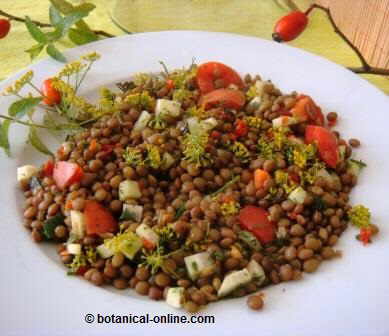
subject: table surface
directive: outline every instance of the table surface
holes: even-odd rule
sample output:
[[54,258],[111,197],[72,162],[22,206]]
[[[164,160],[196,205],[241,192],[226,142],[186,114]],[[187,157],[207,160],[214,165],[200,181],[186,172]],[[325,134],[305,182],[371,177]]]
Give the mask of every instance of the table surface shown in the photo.
[[[310,26],[304,34],[291,44],[295,46],[325,57],[339,64],[351,66],[358,66],[359,62],[357,57],[341,39],[335,34],[324,13],[320,12],[314,12],[311,18]],[[23,23],[12,22],[12,31],[8,37],[0,41],[0,58],[1,62],[0,73],[0,79],[4,79],[12,73],[25,67],[30,64],[29,55],[23,51],[34,44]],[[275,1],[264,1],[252,2],[250,6],[257,6],[257,10],[266,14],[258,20],[258,25],[253,24],[247,25],[242,14],[242,25],[235,28],[234,32],[242,34],[251,35],[269,39],[274,21],[286,12]],[[48,13],[49,1],[35,1],[33,5],[25,0],[15,0],[11,1],[2,1],[1,9],[12,14],[23,17],[27,15],[36,20],[43,22],[48,22]],[[97,6],[86,21],[95,29],[102,29],[116,35],[124,34],[112,21],[109,13],[115,1],[93,0],[88,0]],[[385,92],[389,95],[389,77],[369,75],[361,75]],[[149,15],[137,19],[137,25],[147,30],[150,26]],[[145,5],[145,10],[151,11],[152,0],[133,0]],[[120,5],[125,10],[127,0],[116,0],[117,12],[121,12]],[[59,48],[64,50],[74,45],[69,41],[60,42]],[[228,32],[231,25],[226,21],[224,31]],[[194,24],[190,29],[201,29]],[[43,52],[39,58],[48,57]],[[168,0],[166,6],[170,6]]]

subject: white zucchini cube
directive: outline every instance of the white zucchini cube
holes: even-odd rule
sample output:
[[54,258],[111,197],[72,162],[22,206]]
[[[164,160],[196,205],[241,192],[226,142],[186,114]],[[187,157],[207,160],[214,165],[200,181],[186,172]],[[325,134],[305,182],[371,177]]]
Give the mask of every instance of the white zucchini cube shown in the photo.
[[140,132],[147,127],[147,125],[151,119],[152,118],[151,114],[147,111],[143,110],[141,113],[133,128],[134,131],[139,132]]
[[141,222],[143,214],[143,206],[130,204],[124,204],[122,213],[128,212],[133,217],[134,221],[139,222]]
[[246,267],[252,278],[252,279],[257,280],[257,284],[261,284],[265,281],[266,277],[264,270],[260,264],[254,260],[252,259],[248,264]]
[[166,297],[166,303],[175,308],[181,308],[183,304],[184,298],[184,288],[180,287],[172,287],[168,289]]
[[175,160],[173,156],[169,153],[168,152],[164,152],[162,159],[162,167],[163,169],[167,169],[171,167],[174,164]]
[[224,279],[218,291],[218,296],[221,297],[225,296],[229,294],[234,290],[239,287],[246,284],[252,280],[252,278],[248,270],[246,268],[239,271],[234,271],[227,275]]
[[138,226],[136,230],[136,234],[140,237],[150,242],[155,245],[157,245],[159,238],[158,234],[153,231],[149,226],[143,223],[142,224]]
[[255,97],[250,101],[248,105],[251,107],[256,108],[256,109],[259,108],[262,102],[262,98],[258,96],[256,97]]
[[121,201],[124,201],[128,199],[136,199],[141,197],[142,195],[137,181],[129,180],[125,180],[120,183],[119,188],[119,197]]
[[104,259],[106,259],[111,257],[115,254],[103,244],[102,244],[96,247],[96,249],[97,253]]
[[290,193],[288,198],[298,204],[303,204],[305,199],[307,195],[307,193],[303,188],[299,186]]
[[293,118],[295,117],[285,116],[280,116],[280,117],[273,119],[272,122],[273,128],[289,127],[287,126],[289,126],[297,123],[297,119]]
[[209,131],[216,127],[218,124],[217,120],[213,117],[211,117],[206,119],[201,122],[202,127],[207,131]]
[[77,244],[71,243],[73,244],[68,244],[67,246],[67,250],[70,254],[77,255],[81,254],[81,244]]
[[24,165],[26,166],[18,167],[17,170],[17,181],[19,182],[23,182],[28,181],[34,176],[38,173],[38,168],[32,165]]
[[71,229],[71,233],[78,239],[82,239],[85,235],[85,217],[83,213],[79,211],[73,210],[70,211]]
[[184,259],[187,271],[189,276],[192,280],[196,280],[202,271],[213,264],[213,261],[211,257],[209,252],[203,252],[188,256],[184,258]]
[[177,117],[180,115],[181,107],[181,103],[180,103],[176,101],[165,99],[157,99],[155,110],[155,114],[157,114],[157,115],[162,113],[168,115],[172,117]]

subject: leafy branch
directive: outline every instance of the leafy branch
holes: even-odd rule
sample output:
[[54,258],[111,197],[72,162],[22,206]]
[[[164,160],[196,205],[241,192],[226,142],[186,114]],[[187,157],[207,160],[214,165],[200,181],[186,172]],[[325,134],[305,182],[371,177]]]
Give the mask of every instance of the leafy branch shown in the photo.
[[[0,15],[12,20],[25,23],[27,29],[31,36],[37,43],[25,51],[30,55],[31,61],[35,58],[45,49],[49,56],[61,62],[66,62],[66,58],[58,49],[54,44],[67,36],[75,45],[80,45],[92,42],[98,40],[99,36],[108,37],[115,37],[113,35],[101,30],[92,30],[83,19],[89,15],[89,13],[95,9],[95,5],[89,3],[85,3],[75,6],[66,0],[50,0],[51,4],[49,12],[50,23],[45,23],[30,19],[27,15],[25,18],[15,16],[0,9]],[[48,32],[46,28],[53,28]]]
[[339,28],[335,22],[331,13],[330,9],[317,4],[313,4],[306,10],[305,14],[308,15],[313,9],[317,9],[321,10],[325,12],[334,30],[346,43],[357,55],[362,65],[361,67],[348,67],[348,69],[355,73],[362,74],[369,74],[382,75],[389,76],[389,69],[379,68],[371,66],[364,57],[361,52],[348,38]]

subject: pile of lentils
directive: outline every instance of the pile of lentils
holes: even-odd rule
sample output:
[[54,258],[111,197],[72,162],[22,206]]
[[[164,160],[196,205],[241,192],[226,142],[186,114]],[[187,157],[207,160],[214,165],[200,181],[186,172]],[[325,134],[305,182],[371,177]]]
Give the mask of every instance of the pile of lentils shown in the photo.
[[[295,105],[298,93],[284,94],[269,81],[264,82],[261,106],[246,103],[239,111],[217,105],[207,110],[207,116],[217,119],[217,124],[209,137],[206,150],[212,160],[207,164],[201,165],[185,160],[182,145],[187,130],[185,111],[199,106],[200,93],[193,77],[184,86],[192,94],[182,101],[180,117],[170,119],[162,130],[148,127],[139,132],[131,131],[144,108],[126,103],[125,96],[146,90],[153,99],[172,99],[174,89],[168,89],[163,79],[153,78],[138,86],[132,81],[120,84],[121,92],[117,94],[120,112],[102,117],[82,131],[70,137],[57,153],[55,160],[77,163],[84,173],[81,181],[60,190],[52,177],[44,176],[42,169],[37,176],[40,187],[22,186],[25,198],[24,213],[25,225],[31,232],[32,239],[37,243],[46,240],[42,231],[45,221],[61,213],[64,217],[63,224],[56,226],[52,242],[56,243],[59,257],[64,265],[70,265],[75,256],[67,252],[66,246],[72,226],[66,203],[71,200],[73,210],[83,211],[86,200],[95,200],[107,208],[123,228],[135,231],[140,224],[130,220],[120,221],[124,202],[119,199],[119,184],[126,179],[137,181],[142,196],[133,203],[143,207],[143,222],[153,228],[172,227],[171,239],[166,242],[163,263],[154,273],[139,255],[131,261],[119,252],[104,260],[97,254],[92,262],[88,261],[82,276],[96,286],[110,285],[122,290],[132,288],[139,294],[154,300],[163,300],[169,287],[184,287],[184,308],[190,312],[196,312],[208,303],[220,300],[216,294],[226,274],[245,268],[251,259],[262,265],[267,279],[259,286],[253,281],[234,290],[229,297],[242,297],[250,294],[246,304],[257,311],[263,307],[263,297],[257,292],[266,286],[301,279],[304,273],[314,273],[323,261],[339,256],[334,247],[347,226],[347,215],[349,195],[358,178],[347,171],[345,160],[351,156],[352,148],[360,145],[355,138],[348,143],[334,130],[339,145],[345,146],[344,158],[332,172],[338,176],[332,183],[319,176],[306,189],[307,195],[302,205],[290,200],[285,193],[274,194],[274,172],[279,169],[296,174],[300,173],[300,167],[289,163],[286,157],[266,158],[258,154],[257,144],[262,135],[272,129],[272,121]],[[221,205],[226,195],[242,208],[247,205],[254,205],[267,210],[277,233],[277,238],[255,250],[240,241],[239,237],[242,230],[237,214],[226,216],[222,214]],[[176,160],[168,170],[155,169],[146,165],[130,166],[123,157],[127,147],[143,147],[146,143],[157,146],[161,154],[168,151]],[[247,135],[239,140],[249,151],[249,160],[241,160],[225,146],[232,141],[230,135],[237,121],[251,116],[261,121],[261,127],[248,127]],[[184,257],[207,250],[215,256],[214,264],[196,280],[192,281],[185,270]],[[75,242],[92,251],[106,239],[113,237],[114,233],[88,235]],[[272,178],[259,190],[254,185],[254,171],[259,168],[265,170]],[[306,123],[289,126],[290,133],[303,140]],[[261,77],[246,75],[241,92],[246,93]],[[327,121],[334,124],[338,115],[332,112],[327,115]],[[103,148],[112,144],[113,150],[108,154]],[[88,145],[94,140],[98,143],[92,151]],[[219,197],[206,197],[220,189]],[[228,185],[235,175],[241,178]]]

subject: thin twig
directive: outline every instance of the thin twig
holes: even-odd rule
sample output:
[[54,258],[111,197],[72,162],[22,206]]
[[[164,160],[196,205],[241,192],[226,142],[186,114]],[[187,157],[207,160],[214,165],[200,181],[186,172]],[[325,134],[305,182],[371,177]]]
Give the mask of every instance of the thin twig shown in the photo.
[[348,38],[338,27],[333,18],[330,9],[317,4],[313,4],[306,10],[305,14],[308,15],[312,10],[316,8],[321,10],[326,13],[329,20],[335,31],[357,55],[363,67],[346,67],[351,71],[355,73],[362,74],[367,74],[384,75],[389,76],[389,69],[378,68],[370,66],[364,57],[361,52]]
[[[11,14],[7,13],[0,9],[0,15],[12,20],[25,23],[25,19],[21,17],[15,16]],[[116,36],[102,30],[92,30],[96,35],[100,35],[106,37],[114,37]],[[53,27],[51,24],[47,23],[43,23],[39,21],[33,20],[31,21],[36,24],[39,27],[44,28]]]
[[3,115],[0,114],[0,118],[10,120],[17,123],[27,126],[32,127],[36,127],[40,128],[51,129],[51,127],[40,124],[37,124],[23,121],[18,119]]

